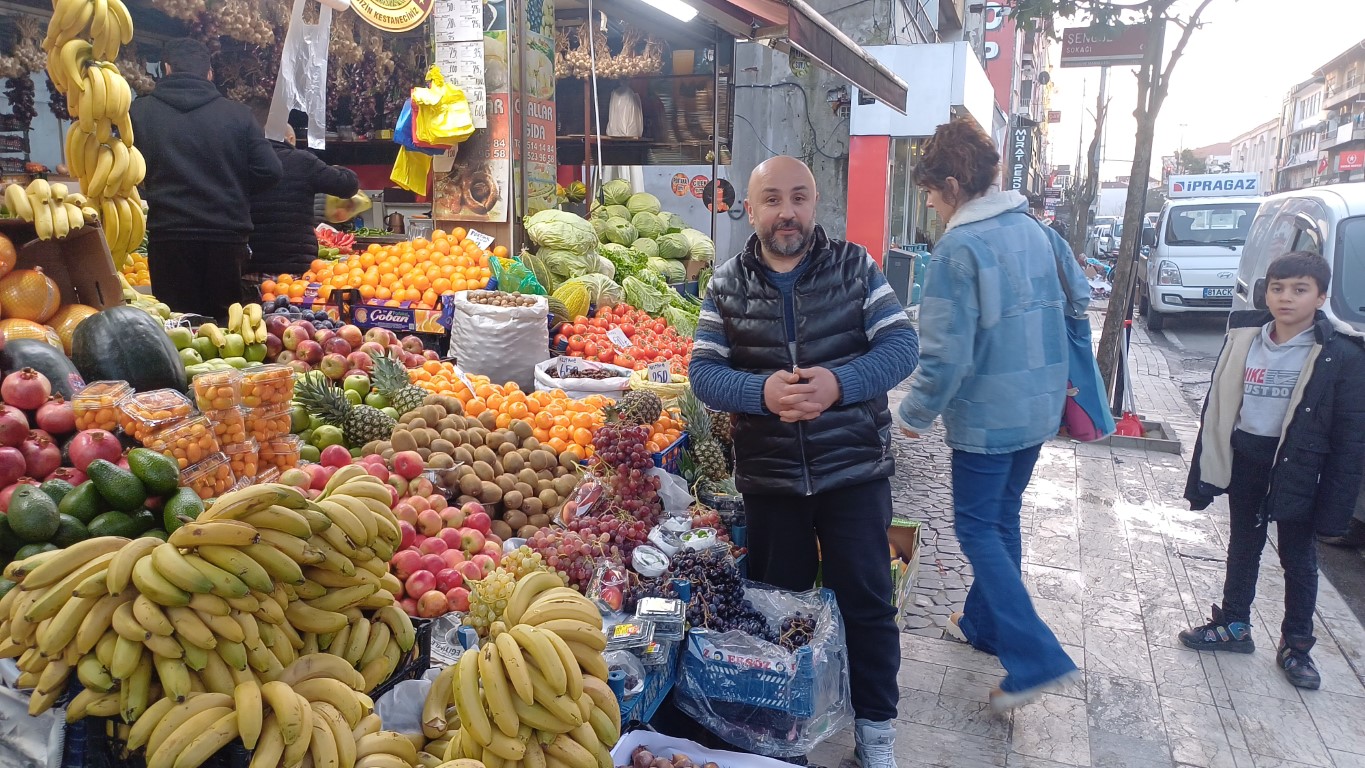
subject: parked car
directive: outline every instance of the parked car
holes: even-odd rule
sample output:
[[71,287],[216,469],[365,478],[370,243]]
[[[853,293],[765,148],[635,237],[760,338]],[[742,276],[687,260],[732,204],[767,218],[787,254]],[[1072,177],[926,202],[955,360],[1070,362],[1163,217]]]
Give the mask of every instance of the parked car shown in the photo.
[[1265,307],[1265,276],[1268,265],[1275,257],[1293,251],[1306,250],[1321,254],[1332,265],[1332,282],[1329,288],[1329,301],[1322,307],[1326,314],[1365,332],[1365,183],[1350,183],[1308,188],[1271,196],[1263,202],[1252,224],[1239,264],[1232,306],[1234,310]]
[[1167,200],[1158,218],[1154,245],[1139,257],[1139,309],[1149,330],[1161,330],[1168,316],[1193,313],[1228,313],[1231,308],[1239,261],[1261,199],[1254,197],[1194,197]]

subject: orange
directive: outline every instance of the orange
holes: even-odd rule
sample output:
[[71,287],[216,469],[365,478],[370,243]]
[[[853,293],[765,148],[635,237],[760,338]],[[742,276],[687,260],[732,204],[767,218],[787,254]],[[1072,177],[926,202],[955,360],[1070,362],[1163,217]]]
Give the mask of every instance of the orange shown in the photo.
[[587,446],[591,444],[593,435],[591,431],[585,428],[575,428],[572,433],[573,442],[581,446]]
[[502,258],[507,258],[509,254],[508,249],[504,246],[499,245],[494,247],[492,252],[495,257]]
[[465,415],[473,417],[477,417],[487,409],[487,405],[483,399],[476,397],[464,404]]
[[275,293],[277,285],[276,281],[267,279],[261,283],[261,290],[263,294],[267,293],[271,294]]
[[500,429],[504,429],[510,426],[512,419],[512,417],[506,413],[500,413],[495,420],[496,427]]
[[512,402],[506,407],[506,411],[513,419],[523,419],[528,415],[529,411],[528,406],[523,402]]
[[547,442],[556,453],[561,453],[568,448],[568,442],[563,439],[556,437]]

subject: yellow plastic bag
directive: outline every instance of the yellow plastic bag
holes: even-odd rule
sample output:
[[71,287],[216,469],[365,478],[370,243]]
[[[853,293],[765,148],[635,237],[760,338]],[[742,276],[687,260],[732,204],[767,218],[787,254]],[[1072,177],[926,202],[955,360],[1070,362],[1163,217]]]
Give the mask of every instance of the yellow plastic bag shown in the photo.
[[413,89],[411,93],[414,116],[413,130],[416,144],[433,147],[444,147],[456,145],[469,137],[475,130],[469,105],[463,90],[456,86],[447,83],[438,67],[432,66],[426,75],[431,87]]
[[431,156],[418,152],[413,152],[401,146],[391,174],[391,180],[400,187],[420,195],[426,195],[428,178],[431,170]]
[[347,198],[341,198],[330,195],[325,195],[324,219],[330,223],[339,223],[348,221],[371,209],[372,201],[365,192],[357,192],[354,196]]

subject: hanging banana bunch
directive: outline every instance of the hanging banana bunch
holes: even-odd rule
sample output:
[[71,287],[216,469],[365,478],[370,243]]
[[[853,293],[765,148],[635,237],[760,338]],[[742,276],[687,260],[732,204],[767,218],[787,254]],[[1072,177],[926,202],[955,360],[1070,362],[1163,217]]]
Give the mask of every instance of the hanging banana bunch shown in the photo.
[[137,190],[146,173],[144,158],[135,146],[129,111],[132,100],[132,90],[115,63],[121,46],[132,42],[133,21],[123,0],[54,0],[52,19],[42,46],[47,54],[47,74],[65,97],[73,120],[66,137],[67,164],[80,181],[87,206],[99,216],[115,265],[121,269],[130,253],[140,245],[145,231],[145,208]]

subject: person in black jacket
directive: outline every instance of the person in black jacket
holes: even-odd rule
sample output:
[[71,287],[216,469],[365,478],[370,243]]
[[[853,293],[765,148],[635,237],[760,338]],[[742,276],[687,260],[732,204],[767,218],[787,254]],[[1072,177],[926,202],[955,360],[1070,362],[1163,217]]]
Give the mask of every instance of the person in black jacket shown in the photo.
[[[268,190],[252,196],[250,205],[254,230],[250,239],[251,253],[243,279],[248,302],[260,299],[257,291],[262,280],[271,279],[281,273],[302,275],[317,257],[318,245],[316,234],[315,195],[319,193],[348,198],[359,192],[359,179],[353,171],[339,166],[330,166],[308,150],[295,148],[292,129],[286,128],[285,141],[269,140],[282,165],[283,175],[280,183]],[[262,101],[252,106],[258,123],[264,126],[270,103]]]
[[247,107],[224,98],[213,84],[209,53],[202,43],[186,38],[167,42],[161,59],[165,75],[149,96],[135,100],[130,111],[138,146],[146,158],[145,196],[148,202],[148,261],[153,293],[174,310],[225,319],[229,305],[240,300],[240,274],[249,254],[248,240],[252,229],[248,196],[268,189],[280,180],[282,166]]
[[1194,511],[1207,508],[1217,494],[1227,493],[1230,527],[1223,604],[1213,606],[1211,622],[1179,633],[1183,645],[1200,650],[1254,653],[1250,612],[1269,521],[1276,522],[1279,557],[1285,572],[1285,604],[1277,661],[1291,685],[1316,690],[1322,681],[1309,652],[1314,644],[1313,621],[1317,590],[1316,533],[1337,534],[1345,530],[1360,491],[1365,449],[1365,344],[1350,327],[1337,326],[1319,310],[1326,299],[1331,270],[1321,255],[1296,251],[1276,259],[1267,268],[1266,310],[1233,312],[1222,353],[1215,368],[1184,495]]

